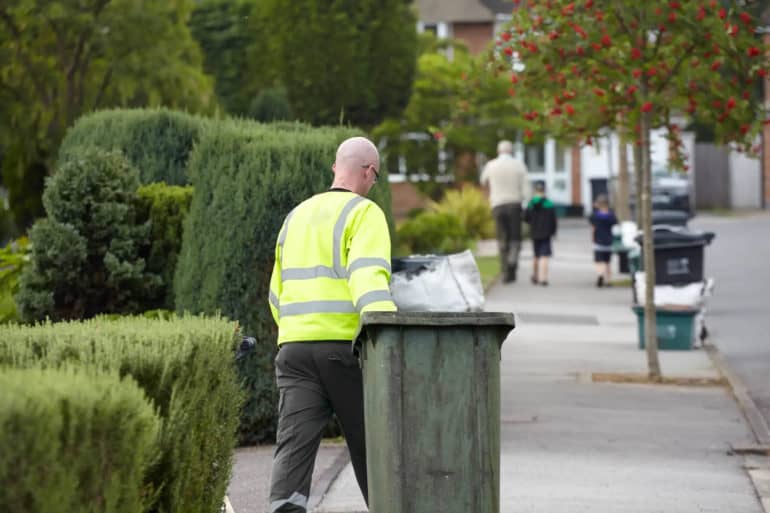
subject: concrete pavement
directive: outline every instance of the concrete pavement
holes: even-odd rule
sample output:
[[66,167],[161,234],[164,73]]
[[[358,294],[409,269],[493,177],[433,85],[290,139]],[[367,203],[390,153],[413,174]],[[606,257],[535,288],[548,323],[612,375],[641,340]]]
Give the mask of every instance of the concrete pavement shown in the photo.
[[[518,327],[503,345],[501,368],[501,512],[588,512],[595,513],[640,512],[763,512],[760,494],[765,500],[765,511],[770,512],[770,468],[766,457],[734,455],[731,446],[750,446],[755,442],[728,388],[718,385],[721,377],[706,351],[660,352],[663,375],[673,378],[699,378],[713,386],[618,384],[601,382],[602,374],[646,374],[646,353],[637,349],[636,319],[630,309],[630,289],[626,288],[595,289],[589,234],[585,221],[562,223],[553,258],[549,288],[529,284],[529,248],[524,252],[519,283],[493,286],[487,295],[486,310],[516,312]],[[326,513],[346,513],[366,511],[349,465],[343,469],[315,511]]]

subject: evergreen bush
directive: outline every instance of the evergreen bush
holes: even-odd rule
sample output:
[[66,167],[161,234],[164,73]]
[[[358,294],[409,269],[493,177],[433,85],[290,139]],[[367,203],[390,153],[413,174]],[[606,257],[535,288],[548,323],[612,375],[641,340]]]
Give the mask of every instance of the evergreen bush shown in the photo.
[[121,377],[131,376],[143,391],[163,421],[158,440],[160,452],[146,475],[147,489],[159,491],[147,511],[169,513],[211,513],[219,510],[229,480],[239,415],[243,396],[233,361],[237,330],[232,322],[223,319],[185,316],[180,318],[154,319],[134,317],[111,320],[99,317],[82,322],[44,323],[34,326],[0,325],[0,367],[32,367],[55,368],[72,366],[119,373]]
[[136,220],[136,191],[139,185],[137,173],[120,153],[87,148],[75,156],[48,180],[43,200],[48,217],[35,223],[29,234],[33,250],[30,264],[22,272],[17,303],[22,320],[29,321],[50,318],[54,320],[92,317],[99,313],[129,313],[141,311],[143,298],[155,294],[160,285],[160,277],[146,271],[145,261],[140,255],[141,247],[147,243],[148,226]]
[[140,221],[150,223],[149,245],[146,249],[145,256],[148,272],[160,277],[161,283],[154,297],[146,297],[142,309],[161,309],[174,310],[173,280],[179,252],[181,247],[184,222],[188,212],[193,190],[192,186],[170,186],[160,182],[140,187],[137,192],[139,202],[138,209],[138,217]]
[[161,423],[141,389],[129,378],[121,380],[115,372],[99,374],[74,370],[4,369],[0,375],[0,463],[0,503],[6,512],[45,513],[59,511],[71,513],[138,513],[146,511],[153,498],[153,489],[147,481],[147,470],[158,454],[157,436]]
[[[275,389],[273,363],[276,347],[276,330],[267,301],[277,235],[284,218],[293,207],[310,196],[328,189],[333,177],[331,169],[337,145],[346,138],[359,133],[349,128],[313,128],[300,124],[283,124],[287,129],[253,123],[229,121],[205,132],[191,157],[189,170],[195,189],[186,225],[174,283],[176,310],[208,313],[219,311],[240,323],[245,333],[257,339],[257,349],[246,363],[251,380],[247,383],[250,393],[241,428],[241,441],[249,442],[270,440],[274,434],[277,397]],[[390,193],[386,174],[382,173],[370,196],[390,216]]]
[[68,131],[59,149],[59,166],[63,166],[68,160],[79,157],[81,147],[95,147],[107,150],[120,150],[140,173],[139,178],[142,183],[164,182],[171,185],[185,185],[189,183],[186,173],[188,159],[194,145],[205,127],[210,121],[204,118],[182,112],[162,109],[117,109],[100,111],[81,117]]

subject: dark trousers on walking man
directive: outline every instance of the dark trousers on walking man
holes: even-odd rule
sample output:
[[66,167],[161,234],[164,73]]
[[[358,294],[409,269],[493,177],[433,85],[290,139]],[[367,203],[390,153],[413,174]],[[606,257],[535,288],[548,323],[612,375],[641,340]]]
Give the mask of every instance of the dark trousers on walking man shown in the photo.
[[276,379],[279,392],[279,421],[274,465],[271,480],[271,513],[306,513],[314,464],[323,433],[333,414],[337,416],[345,436],[356,478],[365,500],[368,494],[364,430],[362,374],[357,357],[353,355],[350,341],[282,343],[276,358]]
[[522,209],[520,204],[508,203],[493,208],[493,215],[496,225],[496,231],[499,251],[501,271],[503,276],[503,281],[506,283],[515,281],[517,272],[519,256],[521,246],[522,218]]

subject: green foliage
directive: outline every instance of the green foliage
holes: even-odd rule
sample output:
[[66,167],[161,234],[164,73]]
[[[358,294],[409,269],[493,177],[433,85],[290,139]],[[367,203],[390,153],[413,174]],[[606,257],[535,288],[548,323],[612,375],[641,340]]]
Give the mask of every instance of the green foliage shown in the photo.
[[203,72],[200,51],[186,26],[194,0],[159,2],[144,0],[117,0],[83,3],[60,0],[8,0],[0,3],[0,145],[3,149],[3,181],[10,193],[10,201],[18,226],[23,229],[43,213],[40,201],[45,176],[49,174],[65,131],[83,113],[110,107],[165,106],[199,112],[211,111],[214,106],[211,80]]
[[0,376],[0,446],[4,448],[0,453],[0,504],[9,512],[43,513],[62,511],[74,513],[99,511],[107,513],[137,513],[146,511],[152,497],[146,483],[146,472],[158,452],[157,439],[160,422],[141,389],[130,379],[120,379],[116,372],[101,374],[70,370],[4,369]]
[[396,253],[400,255],[417,254],[448,254],[463,251],[470,248],[473,244],[473,239],[466,231],[460,219],[452,213],[438,212],[424,212],[403,223],[399,228],[397,234],[398,248]]
[[164,182],[171,185],[184,185],[189,183],[186,171],[188,160],[194,144],[199,138],[201,133],[211,121],[182,112],[165,109],[115,109],[96,112],[79,118],[72,128],[68,130],[59,150],[59,164],[64,165],[68,160],[78,157],[84,147],[95,147],[107,150],[120,150],[135,168],[139,170],[141,183]]
[[250,27],[251,20],[260,3],[260,0],[206,0],[197,3],[190,18],[189,25],[192,33],[203,51],[205,70],[215,78],[215,90],[220,103],[229,114],[241,116],[250,115],[252,100],[262,88],[270,86],[276,78],[272,66],[268,65],[269,52],[264,51],[265,40],[264,35]]
[[[186,225],[174,283],[177,311],[208,312],[219,311],[240,323],[245,333],[256,338],[258,351],[244,365],[251,367],[254,381],[247,384],[252,394],[244,416],[248,425],[242,426],[242,438],[248,440],[264,440],[272,436],[276,412],[273,366],[276,344],[276,330],[267,302],[277,235],[285,217],[293,207],[310,196],[328,189],[332,179],[331,169],[337,145],[343,140],[360,132],[346,128],[313,128],[300,124],[263,125],[240,121],[226,121],[204,135],[191,156],[189,170],[195,189]],[[370,195],[390,217],[390,194],[387,177],[383,174]]]
[[[533,136],[545,133],[570,141],[583,140],[596,136],[606,127],[622,126],[631,139],[638,142],[654,127],[667,127],[674,143],[678,145],[678,128],[671,125],[671,116],[684,117],[686,124],[693,120],[712,127],[717,142],[738,142],[747,150],[760,129],[766,108],[752,94],[760,77],[770,72],[769,48],[755,33],[758,11],[747,12],[734,1],[724,3],[683,0],[676,2],[640,2],[633,0],[598,0],[584,3],[538,2],[529,9],[516,9],[509,28],[501,32],[498,65],[505,76],[511,76],[510,54],[517,52],[521,71],[513,72],[515,104],[527,103],[526,131]],[[674,165],[683,165],[680,159],[675,159]]]
[[269,122],[283,120],[291,120],[293,116],[291,108],[285,88],[279,87],[265,89],[260,92],[251,104],[248,113],[251,118],[261,122]]
[[416,19],[410,3],[399,0],[364,0],[335,2],[263,0],[253,17],[253,31],[259,35],[260,44],[254,50],[271,55],[270,68],[277,70],[280,83],[286,87],[291,105],[298,118],[316,125],[346,123],[367,127],[374,126],[387,117],[397,115],[407,103],[415,68],[417,46]]
[[25,265],[30,261],[30,255],[31,249],[28,238],[22,237],[16,241],[8,243],[4,248],[0,249],[0,323],[18,321],[19,319],[14,297],[18,293],[19,287],[19,278]]
[[135,194],[139,184],[137,173],[120,153],[86,148],[77,158],[73,158],[50,179],[43,198],[48,218],[38,221],[29,232],[33,247],[31,262],[22,272],[17,302],[21,316],[26,321],[40,320],[49,317],[54,320],[92,317],[99,313],[128,313],[140,311],[143,298],[148,294],[152,296],[160,285],[159,277],[147,272],[140,251],[147,239],[148,225],[137,222]]
[[169,186],[161,182],[140,187],[137,191],[138,203],[138,218],[140,223],[149,222],[150,230],[150,241],[145,256],[147,272],[160,277],[161,284],[155,297],[145,297],[142,308],[174,310],[173,280],[179,253],[181,247],[184,222],[188,212],[193,193],[193,187]]
[[86,369],[113,372],[135,380],[163,421],[158,440],[159,451],[146,477],[146,487],[159,493],[147,511],[170,513],[210,513],[218,510],[229,480],[242,395],[233,363],[233,353],[237,331],[233,323],[220,318],[184,317],[165,320],[154,320],[138,317],[113,320],[98,318],[83,322],[45,323],[36,326],[0,325],[0,366],[56,368],[74,366]]
[[487,239],[495,237],[495,227],[490,205],[488,201],[480,189],[474,186],[467,185],[457,190],[448,190],[440,202],[429,202],[429,208],[436,212],[455,215],[460,221],[468,235],[475,239]]
[[[372,134],[387,143],[388,164],[395,167],[397,158],[404,157],[409,175],[426,175],[434,178],[439,172],[438,153],[443,150],[448,155],[447,172],[459,179],[475,181],[475,160],[458,158],[464,153],[480,151],[489,154],[494,154],[497,142],[503,138],[513,139],[521,124],[517,110],[513,109],[508,90],[510,84],[506,78],[491,74],[487,69],[487,55],[473,56],[463,44],[452,40],[437,40],[433,34],[425,33],[420,35],[423,54],[419,56],[413,90],[407,106],[397,117],[391,117],[376,128]],[[440,188],[429,181],[417,183],[420,190],[432,196],[441,193]]]

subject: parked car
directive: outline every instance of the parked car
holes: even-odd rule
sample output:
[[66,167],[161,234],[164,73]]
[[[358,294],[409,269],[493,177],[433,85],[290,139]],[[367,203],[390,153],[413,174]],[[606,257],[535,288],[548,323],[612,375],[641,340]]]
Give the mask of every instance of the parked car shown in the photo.
[[[653,210],[677,211],[686,212],[691,218],[694,214],[691,200],[692,192],[692,185],[687,175],[680,172],[661,167],[653,169],[651,188],[652,198],[652,206]],[[632,174],[630,178],[629,189],[631,211],[635,210],[636,195],[635,190],[635,180]]]

